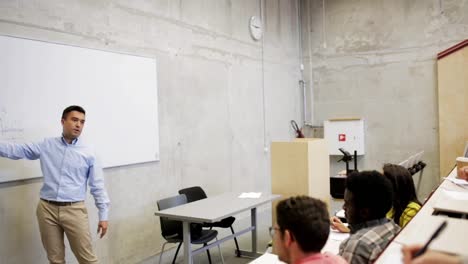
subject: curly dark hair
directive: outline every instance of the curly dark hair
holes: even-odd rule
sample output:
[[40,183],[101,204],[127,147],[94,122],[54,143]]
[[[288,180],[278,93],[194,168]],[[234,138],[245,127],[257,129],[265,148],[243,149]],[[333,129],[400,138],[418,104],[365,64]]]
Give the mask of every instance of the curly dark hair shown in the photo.
[[369,211],[369,220],[382,218],[386,216],[386,213],[392,208],[393,190],[390,181],[384,177],[379,171],[371,171],[353,172],[347,176],[346,183],[346,189],[350,191],[353,195],[354,208],[361,209],[367,208]]
[[320,252],[328,238],[330,230],[330,222],[329,215],[326,204],[321,200],[306,196],[296,196],[281,201],[277,204],[276,211],[277,224],[278,225],[282,236],[285,230],[289,230],[293,237],[304,252]]

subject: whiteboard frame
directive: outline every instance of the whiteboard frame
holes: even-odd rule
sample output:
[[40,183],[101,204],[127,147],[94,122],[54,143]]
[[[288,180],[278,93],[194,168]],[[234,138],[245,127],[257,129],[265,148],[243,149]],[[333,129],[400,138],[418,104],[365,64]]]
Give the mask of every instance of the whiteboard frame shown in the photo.
[[[130,87],[128,83],[136,83],[141,84],[138,88],[145,86],[145,90],[132,89],[130,97],[128,94],[117,95],[119,91],[115,84],[119,85],[118,80],[114,81],[113,85],[107,87],[99,86],[103,91],[99,91],[106,96],[97,97],[89,101],[95,103],[95,101],[100,104],[91,106],[81,103],[66,103],[67,100],[63,100],[58,96],[57,100],[64,104],[53,109],[53,116],[46,117],[42,121],[49,131],[45,135],[38,132],[28,132],[24,129],[23,138],[19,137],[12,141],[22,142],[39,141],[46,137],[55,137],[60,136],[61,131],[60,118],[62,111],[66,106],[74,104],[82,105],[87,112],[87,123],[84,128],[82,137],[86,142],[90,142],[92,146],[96,146],[96,151],[102,162],[102,166],[106,168],[122,166],[133,164],[152,162],[159,161],[159,128],[158,107],[157,66],[156,59],[128,53],[103,50],[94,48],[90,48],[67,44],[33,39],[8,35],[0,34],[1,45],[3,46],[10,41],[13,43],[26,43],[31,45],[27,47],[33,49],[38,47],[46,49],[49,48],[51,52],[64,52],[77,53],[75,54],[69,54],[70,56],[82,53],[100,56],[103,61],[97,61],[96,63],[103,63],[115,61],[124,61],[129,63],[128,65],[124,64],[112,64],[105,70],[110,70],[114,65],[123,71],[126,70],[124,76],[118,75],[113,75],[115,79],[128,81],[126,88]],[[106,146],[98,145],[104,140],[97,138],[93,138],[93,134],[102,129],[107,127],[105,125],[106,118],[99,117],[99,112],[103,111],[102,104],[114,102],[112,96],[115,98],[120,95],[123,98],[118,98],[129,104],[129,99],[138,100],[138,104],[145,104],[145,111],[138,112],[137,119],[142,116],[141,120],[146,120],[142,124],[137,126],[139,128],[125,127],[121,126],[125,132],[125,137],[121,137],[114,135],[109,135],[115,144],[106,143]],[[131,154],[132,158],[127,158],[128,162],[118,157],[114,160],[106,159],[115,152],[122,140],[129,141],[145,141],[144,144],[135,144],[135,146],[142,146],[147,149],[145,157]],[[24,165],[27,163],[36,163],[33,161],[11,161],[11,168],[6,169],[15,169],[15,167],[27,167],[28,169],[21,168],[21,171],[28,171],[27,175],[12,175],[12,177],[7,177],[0,172],[0,182],[5,182],[42,177],[34,173],[28,174],[33,171],[36,172],[40,166],[31,164]],[[130,116],[132,109],[121,105],[112,107],[117,116],[122,113],[126,123],[130,123],[135,115]],[[27,68],[36,66],[34,61],[32,66],[28,63],[32,61],[26,61],[22,66],[21,70],[24,69],[25,75],[29,74]],[[98,93],[97,89],[87,87],[84,93],[89,92],[92,96],[93,93]],[[130,146],[119,146],[130,153],[133,144],[129,143]],[[66,85],[60,85],[60,93],[67,93]],[[133,66],[141,66],[143,73],[139,71],[135,70],[131,72]],[[125,89],[126,87],[122,84],[121,90],[130,93],[130,89]],[[44,61],[42,65],[48,66],[54,62]],[[48,105],[55,102],[47,102],[43,108],[52,108]],[[14,66],[4,62],[3,68],[9,66],[13,68]],[[65,66],[73,70],[73,66],[71,62]],[[123,112],[115,111],[118,107],[125,109]],[[60,76],[61,72],[53,72],[54,76]],[[19,117],[23,115],[20,113],[10,114]],[[112,148],[112,152],[107,151],[107,156],[105,148]],[[6,114],[11,113],[13,107],[10,107]],[[139,109],[140,106],[134,103],[132,106]],[[139,153],[142,149],[140,148],[132,153]],[[92,77],[97,78],[101,72],[97,73]],[[12,75],[6,75],[9,73],[3,73],[3,77]],[[11,99],[14,101],[22,97],[18,97]],[[135,76],[142,77],[135,81]],[[0,139],[5,139],[5,136],[0,135]],[[139,92],[143,94],[136,99]],[[92,59],[90,58],[83,58],[84,61]],[[0,91],[3,89],[10,89],[12,88],[2,88],[0,86]],[[70,81],[70,83],[79,79],[77,78]],[[39,83],[37,90],[42,88]],[[21,110],[21,105],[17,107]],[[14,83],[12,86],[19,85]],[[5,170],[3,167],[0,171]],[[74,92],[73,88],[69,88]],[[111,98],[107,98],[108,94]],[[7,53],[7,50],[2,53]],[[96,57],[91,58],[96,60]],[[60,57],[57,61],[60,62]],[[104,69],[101,66],[100,70]],[[46,80],[47,76],[43,78]],[[88,75],[86,77],[91,79]],[[104,80],[97,80],[102,82]],[[11,98],[3,100],[10,100]],[[2,107],[0,106],[0,112]],[[33,109],[36,107],[30,107]]]

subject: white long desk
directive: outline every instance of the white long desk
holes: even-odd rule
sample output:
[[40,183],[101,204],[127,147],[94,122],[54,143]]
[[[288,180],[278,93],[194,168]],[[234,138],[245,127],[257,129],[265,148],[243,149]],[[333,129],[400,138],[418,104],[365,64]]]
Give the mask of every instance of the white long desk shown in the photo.
[[[393,240],[380,256],[375,263],[402,263],[402,255],[401,250],[404,245],[419,244],[424,244],[437,228],[442,221],[447,220],[448,224],[447,227],[435,241],[431,244],[430,249],[442,251],[457,254],[466,254],[466,243],[462,241],[468,237],[468,220],[464,219],[449,218],[445,216],[441,216],[433,215],[434,209],[433,209],[437,202],[446,198],[444,194],[445,191],[455,191],[463,193],[468,193],[468,188],[456,185],[446,178],[432,194],[417,214],[408,224]],[[447,178],[455,178],[456,174],[456,169],[454,169]]]
[[[241,235],[250,231],[252,238],[252,246],[251,251],[240,251],[241,255],[255,257],[260,255],[257,252],[257,213],[256,208],[259,206],[280,198],[280,195],[268,194],[263,194],[258,198],[237,198],[241,193],[228,193],[210,197],[204,199],[156,212],[155,215],[183,222],[184,260],[186,264],[192,263],[192,256],[202,252],[228,240]],[[251,226],[221,239],[206,246],[192,251],[191,247],[190,228],[190,223],[211,223],[219,221],[227,217],[240,213],[250,209],[251,213]]]

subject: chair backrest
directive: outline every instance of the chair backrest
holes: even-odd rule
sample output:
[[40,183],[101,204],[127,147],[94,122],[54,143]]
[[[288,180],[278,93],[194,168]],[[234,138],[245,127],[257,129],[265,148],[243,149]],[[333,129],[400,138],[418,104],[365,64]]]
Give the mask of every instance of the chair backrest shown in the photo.
[[[168,219],[164,217],[160,217],[160,220],[162,236],[166,239],[178,237],[182,237],[182,222]],[[179,195],[170,197],[157,201],[158,210],[162,210],[178,206],[187,203],[187,197],[183,193]]]
[[185,188],[178,191],[180,195],[181,194],[185,194],[187,198],[187,202],[189,203],[195,201],[207,198],[207,196],[203,189],[199,186],[195,186],[193,187]]

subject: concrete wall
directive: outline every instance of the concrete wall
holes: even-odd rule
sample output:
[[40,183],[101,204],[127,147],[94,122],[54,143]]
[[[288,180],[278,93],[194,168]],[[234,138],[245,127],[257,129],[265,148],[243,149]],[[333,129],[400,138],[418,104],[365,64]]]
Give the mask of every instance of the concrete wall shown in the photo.
[[[160,235],[159,221],[153,214],[158,199],[176,194],[178,189],[193,185],[201,185],[210,196],[228,191],[270,191],[269,154],[263,150],[273,140],[288,140],[294,135],[289,128],[289,120],[295,119],[301,122],[301,94],[298,87],[300,54],[299,46],[298,1],[264,1],[262,9],[260,1],[243,0],[153,1],[89,1],[85,0],[63,1],[0,1],[0,34],[22,37],[119,52],[124,52],[158,58],[158,75],[161,161],[105,170],[106,185],[112,202],[109,233],[102,241],[94,237],[95,247],[102,263],[136,263],[158,253],[163,240]],[[0,185],[0,263],[45,263],[46,259],[39,237],[35,214],[41,180],[37,179]],[[265,32],[264,43],[251,40],[248,30],[249,16],[265,14]],[[259,246],[263,247],[268,239],[266,230],[272,218],[267,207],[260,210],[260,239]],[[90,213],[91,231],[97,224],[97,215],[91,197],[87,202]],[[236,225],[241,226],[250,220],[243,214]],[[76,262],[69,250],[66,258],[71,264]],[[250,237],[243,237],[241,241],[245,248]],[[233,243],[226,243],[224,247],[233,247]]]
[[[398,162],[421,150],[425,151],[424,160],[429,165],[424,172],[420,198],[424,198],[437,183],[439,175],[438,139],[437,82],[436,54],[467,37],[468,33],[468,0],[418,0],[414,1],[402,0],[391,1],[381,0],[305,0],[301,2],[303,33],[303,55],[306,68],[305,77],[308,86],[313,92],[309,95],[313,108],[311,115],[315,125],[321,125],[324,120],[335,117],[348,116],[358,116],[366,119],[366,155],[359,159],[359,169],[379,169],[385,162]],[[331,173],[344,169],[344,164],[336,162],[337,158],[331,158]]]

